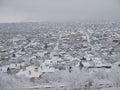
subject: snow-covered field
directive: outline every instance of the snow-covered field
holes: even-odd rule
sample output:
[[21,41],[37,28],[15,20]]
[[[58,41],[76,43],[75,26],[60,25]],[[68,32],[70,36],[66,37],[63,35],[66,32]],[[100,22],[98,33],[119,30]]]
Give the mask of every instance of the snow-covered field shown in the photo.
[[103,23],[6,23],[0,24],[0,90],[120,90],[120,22],[111,22]]

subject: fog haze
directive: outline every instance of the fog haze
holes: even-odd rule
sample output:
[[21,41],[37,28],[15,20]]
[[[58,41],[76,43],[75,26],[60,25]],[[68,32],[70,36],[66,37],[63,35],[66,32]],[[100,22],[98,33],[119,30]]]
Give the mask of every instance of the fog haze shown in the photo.
[[36,22],[47,21],[71,21],[88,20],[100,20],[104,19],[109,20],[115,20],[119,19],[120,13],[120,1],[118,0],[0,0],[0,22],[31,22],[38,21]]

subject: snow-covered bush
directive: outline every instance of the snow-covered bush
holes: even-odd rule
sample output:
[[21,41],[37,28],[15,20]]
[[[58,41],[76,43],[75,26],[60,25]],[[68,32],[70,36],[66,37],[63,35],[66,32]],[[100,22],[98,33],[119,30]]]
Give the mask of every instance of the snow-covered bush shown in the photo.
[[24,90],[22,88],[23,84],[17,80],[14,76],[9,75],[0,73],[0,90]]
[[108,73],[105,72],[105,70],[98,70],[94,75],[95,78],[96,76],[96,79],[103,79],[104,80],[109,78]]
[[81,71],[78,69],[74,69],[71,73],[66,71],[62,74],[62,83],[63,81],[68,88],[68,90],[82,90],[82,88],[90,88],[91,86],[90,84],[89,86],[89,81],[92,85],[93,81],[93,77],[92,79],[90,74],[83,71]]
[[45,83],[56,82],[61,80],[61,72],[56,72],[52,73],[47,73],[43,74],[41,78],[38,82],[41,83]]
[[109,75],[109,79],[112,81],[114,86],[116,87],[120,87],[120,67],[116,66],[114,66],[111,71]]

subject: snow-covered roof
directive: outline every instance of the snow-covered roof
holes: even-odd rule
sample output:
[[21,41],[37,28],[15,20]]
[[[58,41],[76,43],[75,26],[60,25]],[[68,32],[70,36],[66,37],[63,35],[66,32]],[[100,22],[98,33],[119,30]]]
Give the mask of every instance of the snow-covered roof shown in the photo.
[[70,60],[71,61],[75,59],[71,56],[72,55],[67,54],[63,57],[66,59]]
[[87,62],[83,62],[81,63],[85,66],[83,67],[89,67],[94,66],[90,64],[92,63]]
[[46,67],[42,69],[43,74],[45,72],[50,73],[55,72],[55,69],[53,68]]
[[44,51],[40,53],[39,51],[36,55],[42,57],[44,57],[44,54],[48,52]]

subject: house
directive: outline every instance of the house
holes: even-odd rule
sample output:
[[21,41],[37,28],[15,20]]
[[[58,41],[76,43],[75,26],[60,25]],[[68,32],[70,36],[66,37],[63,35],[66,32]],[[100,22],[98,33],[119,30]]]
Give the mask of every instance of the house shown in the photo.
[[98,57],[94,57],[92,61],[91,63],[91,61],[87,61],[86,63],[86,61],[82,62],[84,66],[84,67],[91,68],[111,68],[113,66],[111,64],[104,61],[104,62],[99,58]]
[[57,64],[57,58],[53,58],[50,60],[45,60],[40,66],[43,68],[50,68],[51,67],[55,64]]
[[34,66],[29,66],[27,67],[22,67],[22,69],[15,75],[20,76],[24,76],[28,78],[30,78],[31,82],[35,83],[35,78],[41,78],[42,72],[40,67]]
[[42,74],[45,73],[50,73],[55,72],[55,69],[53,68],[51,68],[45,65],[47,64],[45,63],[40,66],[34,66],[34,65],[26,67],[24,65],[22,68],[16,75],[19,76],[24,76],[30,79],[31,82],[35,83],[35,79],[41,79]]

